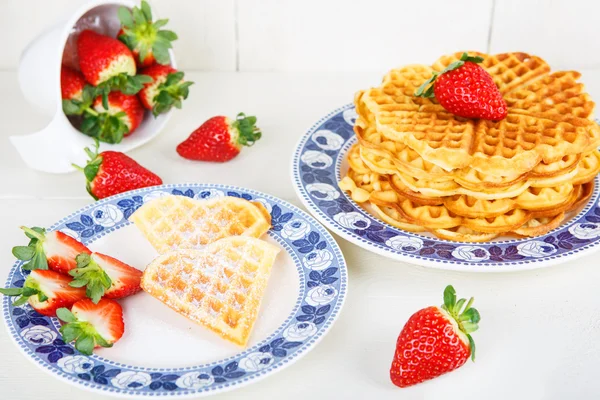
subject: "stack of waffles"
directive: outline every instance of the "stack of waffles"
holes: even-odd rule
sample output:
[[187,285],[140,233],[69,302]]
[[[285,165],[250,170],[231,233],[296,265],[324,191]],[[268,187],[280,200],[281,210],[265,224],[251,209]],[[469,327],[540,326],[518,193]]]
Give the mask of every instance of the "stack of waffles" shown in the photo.
[[138,209],[130,218],[148,240],[161,255],[150,264],[144,272],[141,285],[145,291],[186,317],[212,330],[231,342],[241,346],[246,346],[257,317],[260,305],[279,248],[259,239],[271,226],[269,212],[260,204],[233,197],[225,197],[200,201],[181,196],[166,196],[148,202]]
[[466,119],[451,114],[433,99],[413,96],[415,92],[435,71],[439,71],[460,58],[462,52],[438,59],[432,66],[413,65],[393,70],[385,76],[381,86],[356,93],[355,102],[358,117],[355,127],[358,142],[348,153],[349,171],[339,184],[356,201],[368,206],[385,222],[408,231],[416,232],[429,231],[443,239],[474,242],[481,242],[505,235],[528,236],[541,235],[560,225],[568,213],[577,209],[588,200],[593,191],[594,179],[600,170],[600,128],[592,119],[594,104],[579,81],[580,73],[572,71],[551,72],[549,65],[540,58],[523,53],[491,54],[469,53],[483,57],[482,67],[491,75],[507,103],[509,115],[500,121]]

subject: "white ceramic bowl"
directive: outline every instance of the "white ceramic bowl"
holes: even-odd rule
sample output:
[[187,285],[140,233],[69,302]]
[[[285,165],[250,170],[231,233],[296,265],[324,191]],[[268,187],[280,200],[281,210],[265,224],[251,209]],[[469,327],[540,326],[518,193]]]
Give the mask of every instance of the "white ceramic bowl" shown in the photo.
[[[87,157],[83,151],[84,147],[93,145],[93,139],[83,134],[73,127],[63,112],[62,107],[60,81],[60,68],[62,63],[72,64],[75,39],[80,30],[90,28],[105,34],[115,37],[120,26],[117,15],[117,8],[122,5],[132,8],[140,2],[131,0],[91,0],[75,11],[67,21],[57,25],[39,36],[27,46],[22,55],[18,71],[21,90],[28,101],[42,112],[53,117],[52,121],[43,130],[27,135],[10,137],[11,141],[26,164],[33,169],[53,173],[65,173],[73,171],[72,163],[84,165]],[[137,130],[118,144],[101,143],[101,150],[112,150],[126,152],[142,145],[158,135],[164,127],[171,115],[170,111],[155,118],[148,112]],[[176,67],[173,51],[170,52],[172,66]]]

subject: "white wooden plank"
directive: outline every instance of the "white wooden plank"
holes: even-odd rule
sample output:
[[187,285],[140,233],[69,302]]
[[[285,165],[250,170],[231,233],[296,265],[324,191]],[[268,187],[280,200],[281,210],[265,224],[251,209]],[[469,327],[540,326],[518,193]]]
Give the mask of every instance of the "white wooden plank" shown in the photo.
[[[235,37],[234,0],[150,0],[158,17],[171,19],[168,28],[179,34],[179,39],[173,44],[180,69],[217,70],[235,70]],[[3,0],[0,4],[0,33],[5,39],[2,52],[0,52],[0,69],[17,68],[21,53],[28,43],[47,29],[68,18],[86,0]]]
[[353,2],[342,0],[307,0],[303,1],[287,0],[241,0],[238,5],[239,53],[241,70],[289,70],[293,71],[316,70],[341,71],[380,70],[407,63],[431,63],[441,55],[461,50],[486,50],[492,4],[492,0],[476,1],[464,0],[452,1],[436,0],[419,2],[380,0]]
[[598,43],[598,16],[600,12],[600,2],[584,0],[555,1],[535,0],[496,0],[491,41],[491,52],[525,51],[543,58],[554,68],[566,69],[595,68],[600,67],[600,47]]

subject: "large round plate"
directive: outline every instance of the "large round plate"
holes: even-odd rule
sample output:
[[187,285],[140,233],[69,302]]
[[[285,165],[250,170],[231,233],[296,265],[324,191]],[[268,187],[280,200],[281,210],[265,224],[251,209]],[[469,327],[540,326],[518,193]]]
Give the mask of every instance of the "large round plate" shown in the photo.
[[[24,354],[37,365],[53,375],[80,387],[120,397],[142,397],[153,396],[168,397],[197,396],[225,391],[256,381],[286,367],[308,352],[327,332],[339,314],[347,292],[347,271],[344,259],[334,239],[317,221],[291,204],[268,195],[242,188],[207,184],[181,184],[160,186],[129,192],[96,202],[59,221],[49,230],[60,230],[79,238],[93,250],[107,253],[141,269],[157,255],[138,230],[127,219],[137,208],[150,199],[169,194],[181,195],[199,199],[227,195],[262,202],[272,215],[272,227],[266,239],[283,249],[276,261],[254,330],[247,349],[242,350],[171,310],[160,302],[143,292],[122,300],[126,329],[124,337],[110,349],[98,349],[92,357],[84,356],[60,339],[58,319],[41,316],[28,305],[14,307],[8,297],[3,298],[3,316],[11,336]],[[22,262],[17,262],[10,272],[6,287],[22,286],[27,272],[21,269]]]
[[356,141],[353,129],[356,116],[353,104],[349,104],[333,111],[313,125],[299,141],[292,160],[292,178],[295,189],[302,202],[318,220],[334,232],[347,240],[375,253],[409,263],[444,269],[471,271],[512,271],[545,267],[573,259],[597,249],[600,242],[600,208],[598,202],[599,181],[597,176],[594,192],[589,202],[582,211],[558,228],[541,237],[510,240],[503,240],[477,244],[447,241],[436,238],[404,231],[390,225],[371,215],[340,190],[337,184],[347,169],[345,158],[349,149]]

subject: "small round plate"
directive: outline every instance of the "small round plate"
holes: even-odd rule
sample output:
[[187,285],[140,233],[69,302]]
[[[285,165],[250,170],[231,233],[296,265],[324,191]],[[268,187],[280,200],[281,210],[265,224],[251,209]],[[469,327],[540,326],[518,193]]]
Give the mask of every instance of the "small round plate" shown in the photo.
[[350,104],[333,111],[313,125],[298,143],[292,161],[292,178],[295,189],[302,202],[317,219],[334,232],[349,241],[370,251],[394,259],[414,264],[443,269],[470,271],[512,271],[545,267],[564,262],[596,250],[600,244],[600,207],[598,203],[599,180],[596,176],[594,192],[589,202],[582,211],[556,229],[543,236],[511,240],[498,240],[487,243],[471,243],[455,242],[403,231],[384,222],[367,212],[338,187],[338,182],[347,170],[346,155],[349,149],[356,141],[353,129],[356,117],[354,106]]
[[[79,239],[93,250],[109,254],[141,269],[157,256],[156,252],[127,218],[146,201],[169,194],[179,195],[199,199],[226,196],[240,197],[263,203],[272,216],[272,228],[265,239],[282,249],[276,260],[248,348],[241,349],[185,318],[144,292],[122,300],[126,330],[122,339],[111,348],[97,349],[93,356],[84,356],[60,339],[58,319],[40,316],[28,304],[15,308],[7,296],[2,299],[4,319],[11,336],[23,353],[40,368],[69,383],[90,390],[120,397],[175,397],[208,395],[236,388],[254,382],[288,366],[312,349],[327,332],[337,318],[347,293],[347,271],[345,261],[335,240],[316,220],[296,207],[275,197],[243,188],[209,184],[179,184],[153,187],[125,193],[96,202],[57,222],[49,229],[62,231]],[[21,268],[23,262],[16,262],[10,273],[5,287],[21,287],[28,272]]]

